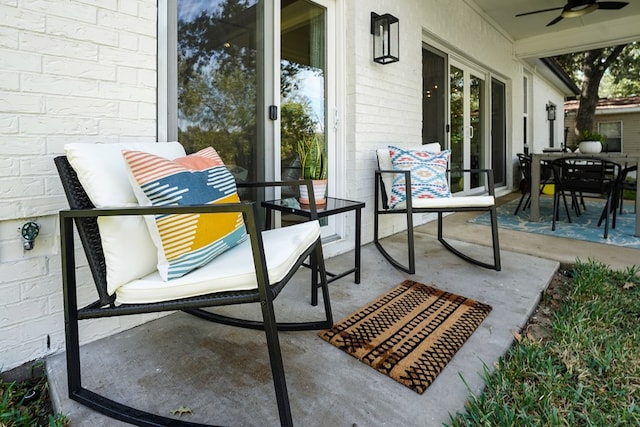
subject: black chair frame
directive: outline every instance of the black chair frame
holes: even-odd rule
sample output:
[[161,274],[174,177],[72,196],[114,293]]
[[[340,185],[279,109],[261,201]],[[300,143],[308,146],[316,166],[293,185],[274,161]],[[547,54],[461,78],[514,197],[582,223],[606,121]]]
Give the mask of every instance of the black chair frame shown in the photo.
[[[622,214],[623,213],[624,199],[624,191],[631,191],[636,192],[636,187],[635,182],[626,181],[630,173],[636,172],[636,180],[637,176],[638,165],[636,165],[624,167],[620,173],[620,177],[618,181],[618,191],[616,195],[618,199],[619,209],[619,213]],[[613,228],[615,228],[615,215],[613,218]],[[634,203],[634,209],[637,209],[637,205],[636,207]]]
[[[156,207],[136,207],[111,209],[94,207],[78,180],[77,175],[64,156],[54,158],[70,208],[59,212],[66,344],[68,391],[71,399],[115,419],[141,426],[159,426],[178,425],[193,426],[205,424],[189,423],[136,409],[84,388],[82,384],[79,337],[79,321],[116,316],[180,310],[207,320],[227,325],[264,330],[266,339],[281,425],[288,426],[293,425],[278,335],[278,331],[297,331],[330,328],[333,323],[324,260],[320,238],[306,250],[283,280],[270,286],[261,234],[261,230],[258,226],[258,210],[255,202],[243,202],[232,204]],[[215,293],[171,301],[143,304],[127,304],[115,305],[115,296],[107,293],[105,260],[96,218],[105,216],[175,214],[200,213],[224,213],[240,212],[244,215],[246,228],[250,240],[258,287],[252,290]],[[286,323],[276,323],[273,301],[309,255],[314,258],[319,272],[326,319],[317,321]],[[78,307],[74,235],[74,224],[85,252],[98,294],[98,300],[83,307]],[[262,312],[263,321],[240,319],[213,313],[203,308],[259,302]],[[313,196],[311,181],[253,184],[260,186],[272,186],[306,183]]]
[[[468,262],[486,268],[500,271],[501,267],[498,230],[497,215],[495,203],[490,206],[482,207],[473,206],[451,207],[424,207],[414,208],[411,195],[411,171],[391,170],[375,170],[375,185],[374,244],[382,255],[396,268],[410,274],[415,274],[415,258],[413,214],[432,213],[437,213],[437,240],[449,251]],[[443,227],[443,214],[456,212],[490,212],[493,255],[493,263],[489,263],[473,258],[457,249],[444,238]],[[379,235],[379,215],[404,215],[406,219],[408,265],[403,264],[394,258],[382,245]],[[387,197],[384,189],[383,174],[404,174],[407,192],[405,208],[389,208]],[[486,175],[487,190],[490,195],[495,197],[493,171],[489,169],[466,169],[462,170],[447,170],[447,173],[477,173]]]
[[[613,229],[615,225],[616,206],[620,169],[619,164],[606,159],[574,157],[563,157],[552,161],[555,182],[552,227],[552,231],[555,231],[559,207],[559,197],[569,193],[574,203],[574,209],[577,215],[581,215],[577,199],[578,194],[582,200],[584,194],[606,195],[605,205],[599,218],[598,227],[604,222],[604,229],[603,238],[607,239],[609,230],[609,215],[613,212]],[[571,221],[565,199],[565,209],[570,223]]]

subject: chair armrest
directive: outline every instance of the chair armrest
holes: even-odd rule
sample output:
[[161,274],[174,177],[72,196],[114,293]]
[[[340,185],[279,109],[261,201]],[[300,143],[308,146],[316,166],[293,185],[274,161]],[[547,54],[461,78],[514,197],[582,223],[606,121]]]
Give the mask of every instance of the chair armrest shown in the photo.
[[225,213],[240,212],[249,215],[252,211],[252,207],[257,203],[250,201],[245,201],[237,203],[192,205],[184,206],[145,206],[125,207],[103,208],[79,209],[64,209],[59,212],[61,218],[85,218],[106,216],[149,215],[176,214],[205,213]]
[[495,196],[495,187],[493,171],[492,169],[480,169],[476,168],[474,169],[448,169],[446,173],[454,173],[458,172],[465,173],[471,173],[486,174],[486,184],[487,190],[489,195]]
[[[495,185],[493,177],[493,169],[447,169],[447,173],[449,174],[458,172],[463,173],[472,173],[483,174],[487,176],[486,184],[488,192],[490,196],[495,196]],[[375,172],[377,178],[381,179],[383,174],[404,174],[405,180],[407,184],[407,188],[411,191],[411,171],[395,170],[396,169],[381,170],[377,169]],[[379,184],[377,179],[376,180],[376,185]]]
[[[250,201],[236,203],[175,206],[151,206],[79,209],[67,209],[59,211],[62,264],[63,273],[65,282],[69,288],[65,293],[69,293],[76,288],[75,267],[75,257],[73,221],[91,218],[140,215],[186,214],[199,213],[203,214],[226,213],[242,213],[245,221],[245,225],[252,249],[256,273],[259,282],[267,277],[267,269],[262,238],[261,230],[257,225],[257,203]],[[108,296],[106,280],[96,280],[94,275],[94,280],[100,300],[86,307],[99,307],[113,302],[113,297]],[[86,253],[87,247],[83,244]],[[269,283],[267,280],[261,283]],[[91,253],[87,253],[88,258]]]

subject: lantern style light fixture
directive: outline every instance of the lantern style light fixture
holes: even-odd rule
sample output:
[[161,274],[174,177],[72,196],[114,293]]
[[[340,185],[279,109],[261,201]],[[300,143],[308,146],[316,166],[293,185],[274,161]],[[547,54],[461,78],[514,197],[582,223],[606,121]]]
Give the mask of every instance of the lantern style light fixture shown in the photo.
[[555,121],[556,119],[556,106],[550,103],[546,105],[547,117],[548,120],[551,121]]
[[371,11],[371,33],[373,36],[373,60],[378,63],[383,64],[387,64],[399,61],[399,19],[389,14],[379,15]]

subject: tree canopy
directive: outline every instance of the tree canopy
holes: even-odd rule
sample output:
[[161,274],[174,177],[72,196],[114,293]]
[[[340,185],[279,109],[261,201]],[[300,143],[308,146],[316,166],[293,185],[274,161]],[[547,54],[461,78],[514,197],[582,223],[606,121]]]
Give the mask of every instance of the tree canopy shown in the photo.
[[[579,98],[580,102],[576,119],[576,134],[593,130],[595,111],[603,87],[607,88],[610,92],[602,95],[620,97],[631,96],[640,94],[640,46],[637,41],[633,43],[561,55],[554,58],[574,80],[581,89]],[[603,80],[607,85],[602,85]]]

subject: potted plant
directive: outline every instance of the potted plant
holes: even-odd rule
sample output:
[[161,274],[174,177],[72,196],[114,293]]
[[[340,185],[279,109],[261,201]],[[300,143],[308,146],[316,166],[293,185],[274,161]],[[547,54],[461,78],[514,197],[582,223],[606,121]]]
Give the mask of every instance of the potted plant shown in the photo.
[[[297,146],[297,150],[301,165],[301,179],[308,179],[312,180],[315,199],[316,203],[321,205],[326,203],[327,172],[328,166],[327,158],[323,142],[318,134],[314,134],[306,137],[299,141]],[[309,204],[308,194],[306,186],[300,186],[300,198],[299,200],[301,204]]]
[[580,153],[589,154],[594,154],[602,152],[602,144],[604,144],[606,137],[603,135],[596,132],[590,131],[584,131],[578,135],[576,140],[578,144],[578,148]]

